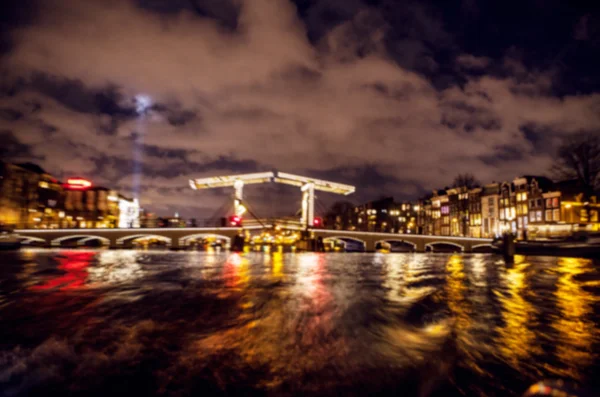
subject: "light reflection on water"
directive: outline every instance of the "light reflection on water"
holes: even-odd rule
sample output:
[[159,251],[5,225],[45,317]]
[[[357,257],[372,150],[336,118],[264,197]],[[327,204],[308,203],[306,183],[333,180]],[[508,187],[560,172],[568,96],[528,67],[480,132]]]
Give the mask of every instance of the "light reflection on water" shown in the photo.
[[525,258],[517,256],[513,267],[509,268],[502,276],[504,288],[494,291],[501,305],[501,313],[504,324],[497,328],[498,346],[498,354],[514,368],[519,371],[525,370],[522,366],[530,366],[533,356],[541,353],[536,343],[536,335],[533,324],[537,316],[536,308],[531,304],[531,300],[525,298],[528,293],[533,300],[535,293],[528,284],[526,271],[532,266]]
[[249,395],[348,395],[395,394],[422,396],[474,395],[487,396],[519,395],[531,382],[548,377],[572,380],[596,389],[599,383],[591,375],[597,370],[600,281],[596,262],[571,258],[516,257],[515,264],[509,267],[493,255],[419,254],[282,254],[207,252],[26,250],[18,254],[3,254],[0,274],[0,390],[8,390],[7,395],[44,395],[46,388],[73,395],[97,395],[111,391],[114,384],[123,385],[118,393],[152,395]]
[[581,380],[582,376],[580,369],[593,363],[595,353],[591,348],[590,341],[597,340],[598,336],[598,328],[592,317],[594,306],[598,300],[597,296],[583,289],[586,283],[576,278],[591,271],[591,261],[584,261],[572,258],[560,258],[557,267],[553,270],[559,273],[555,295],[559,312],[553,315],[552,327],[558,332],[558,342],[556,346],[556,355],[560,366],[549,369],[560,377],[567,377]]

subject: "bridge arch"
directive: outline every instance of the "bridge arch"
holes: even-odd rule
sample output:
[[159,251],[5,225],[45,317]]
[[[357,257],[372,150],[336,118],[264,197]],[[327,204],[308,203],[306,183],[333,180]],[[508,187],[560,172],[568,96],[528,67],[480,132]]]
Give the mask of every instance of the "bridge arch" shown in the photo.
[[417,251],[417,244],[414,243],[406,240],[394,238],[390,238],[388,239],[383,239],[376,241],[375,241],[374,245],[376,248],[379,244],[383,243],[387,243],[391,246],[393,242],[400,243],[404,245],[408,245],[411,246],[413,251]]
[[448,241],[437,241],[425,244],[425,248],[426,252],[429,248],[430,253],[435,251],[435,246],[453,246],[460,249],[461,253],[465,251],[465,247],[464,246],[457,243],[452,242]]
[[32,243],[33,242],[38,242],[43,244],[47,244],[47,242],[46,240],[42,238],[29,236],[25,236],[21,235],[22,236],[19,236],[21,243],[22,244],[28,245]]
[[179,238],[179,247],[183,247],[188,245],[190,240],[196,239],[199,238],[208,238],[213,237],[226,240],[228,245],[231,245],[231,237],[219,234],[211,233],[194,233],[196,234],[192,234]]
[[99,240],[105,245],[110,245],[110,240],[104,237],[92,235],[67,235],[51,240],[50,245],[54,247],[60,246],[62,242],[67,240],[78,239],[77,245],[82,245],[84,240],[85,241]]
[[127,241],[132,241],[143,238],[152,238],[163,241],[170,247],[172,243],[172,239],[168,237],[156,234],[150,233],[141,233],[137,234],[129,235],[116,239],[116,244],[119,246],[123,245]]
[[351,241],[359,244],[362,245],[362,251],[366,251],[367,249],[367,242],[361,239],[355,237],[341,236],[330,236],[323,238],[323,242],[330,241],[340,241],[344,243],[344,247],[346,248],[347,247],[347,243]]
[[[491,249],[493,248],[492,244],[486,243],[484,244],[480,244],[474,245],[471,247],[471,251],[475,252],[475,250],[482,249]],[[486,252],[488,251],[484,251],[482,252]]]

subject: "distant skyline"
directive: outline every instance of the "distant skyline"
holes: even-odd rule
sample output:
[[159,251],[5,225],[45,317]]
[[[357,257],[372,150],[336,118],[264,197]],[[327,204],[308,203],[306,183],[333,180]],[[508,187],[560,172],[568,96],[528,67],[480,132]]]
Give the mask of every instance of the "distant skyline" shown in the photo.
[[[277,169],[357,186],[357,194],[347,198],[359,202],[394,195],[398,200],[413,199],[430,190],[449,185],[458,173],[472,172],[482,183],[512,179],[520,174],[549,174],[559,138],[581,131],[600,131],[600,12],[579,2],[527,0],[494,4],[486,1],[296,0],[6,0],[0,7],[0,153],[6,161],[37,163],[58,177],[81,176],[133,196],[139,188],[142,206],[160,214],[180,213],[184,218],[210,216],[224,203],[231,190],[193,192],[187,182],[189,178]],[[248,197],[259,213],[289,213],[299,206],[300,194],[291,187],[265,186],[248,189]],[[340,198],[324,194],[321,199],[324,206]]]

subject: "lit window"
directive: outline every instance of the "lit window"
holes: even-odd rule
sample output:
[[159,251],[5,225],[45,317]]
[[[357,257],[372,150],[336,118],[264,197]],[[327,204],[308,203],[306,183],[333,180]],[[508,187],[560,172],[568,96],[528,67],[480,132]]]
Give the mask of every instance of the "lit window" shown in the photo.
[[553,206],[554,208],[558,208],[559,206],[559,199],[557,198],[553,198],[553,202],[552,200]]
[[530,222],[535,222],[536,220],[535,214],[536,213],[533,212],[529,213],[529,216]]
[[554,209],[553,212],[553,220],[556,221],[560,221],[560,209]]
[[542,221],[542,211],[540,210],[541,211],[537,211],[536,214],[537,221],[540,222]]
[[552,210],[546,210],[545,213],[545,218],[546,222],[551,221],[552,221]]
[[551,208],[552,206],[552,199],[548,198],[547,200],[546,198],[546,208]]
[[580,216],[580,221],[583,222],[587,222],[588,220],[588,213],[586,209],[581,209]]
[[598,222],[598,211],[594,210],[591,210],[590,213],[590,221],[593,222]]

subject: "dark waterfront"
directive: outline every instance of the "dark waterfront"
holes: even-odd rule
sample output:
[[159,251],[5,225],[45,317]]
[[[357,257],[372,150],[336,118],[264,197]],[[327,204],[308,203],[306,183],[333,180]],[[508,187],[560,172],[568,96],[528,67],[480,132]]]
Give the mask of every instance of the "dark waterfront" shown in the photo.
[[19,253],[0,253],[0,390],[2,396],[79,395],[83,396],[154,395],[194,396],[207,395],[304,395],[505,396],[520,395],[531,383],[543,378],[562,378],[583,384],[593,391],[600,390],[598,353],[600,278],[597,262],[570,258],[518,257],[510,268],[493,255],[411,254],[248,254],[142,251],[23,250]]

